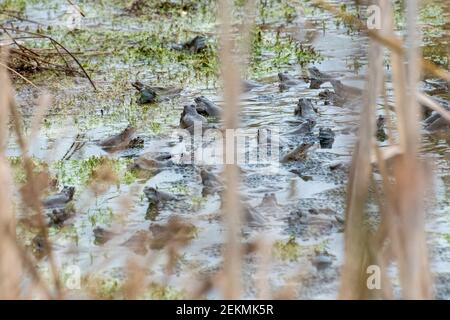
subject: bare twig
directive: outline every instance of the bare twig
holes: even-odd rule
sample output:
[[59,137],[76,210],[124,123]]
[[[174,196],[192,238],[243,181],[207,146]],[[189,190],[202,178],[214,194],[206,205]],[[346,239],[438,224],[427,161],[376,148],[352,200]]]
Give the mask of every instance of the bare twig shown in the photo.
[[[9,31],[28,34],[34,36],[49,40],[53,44],[57,46],[61,49],[72,58],[89,81],[94,89],[96,90],[96,87],[94,83],[91,78],[77,58],[64,46],[56,40],[53,38],[47,35],[41,34],[35,32],[23,30],[21,30],[14,28],[4,26],[0,26],[4,31]],[[33,54],[37,54],[35,53],[33,52]]]

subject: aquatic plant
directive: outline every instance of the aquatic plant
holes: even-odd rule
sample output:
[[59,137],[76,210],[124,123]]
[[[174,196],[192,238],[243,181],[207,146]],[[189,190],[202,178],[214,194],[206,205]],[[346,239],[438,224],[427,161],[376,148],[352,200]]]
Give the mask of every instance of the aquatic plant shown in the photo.
[[296,241],[295,236],[291,236],[288,240],[285,241],[279,240],[274,243],[274,255],[280,259],[287,261],[297,261],[300,256],[300,246]]

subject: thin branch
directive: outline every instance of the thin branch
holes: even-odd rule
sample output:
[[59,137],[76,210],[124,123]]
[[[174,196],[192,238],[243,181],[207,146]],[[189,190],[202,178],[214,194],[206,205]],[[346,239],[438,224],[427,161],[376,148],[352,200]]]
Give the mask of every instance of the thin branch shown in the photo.
[[1,62],[0,61],[0,66],[2,66],[4,67],[18,76],[29,84],[33,86],[34,88],[38,89],[38,87],[31,81],[22,75],[18,72],[11,68]]
[[52,37],[34,32],[22,30],[18,30],[13,28],[3,26],[2,28],[5,30],[9,30],[11,31],[24,33],[44,38],[54,42],[54,44],[58,46],[70,56],[76,63],[82,71],[83,73],[89,81],[95,90],[97,90],[97,89],[93,81],[84,68],[75,56],[66,48],[60,43],[53,38]]
[[427,95],[423,93],[418,93],[417,96],[418,99],[421,104],[440,114],[444,119],[450,123],[450,112],[448,111],[443,107],[439,104],[433,100]]

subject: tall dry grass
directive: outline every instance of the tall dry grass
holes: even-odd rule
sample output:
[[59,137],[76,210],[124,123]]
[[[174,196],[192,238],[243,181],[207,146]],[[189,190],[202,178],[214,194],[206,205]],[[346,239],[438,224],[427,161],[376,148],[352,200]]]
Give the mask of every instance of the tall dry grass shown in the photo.
[[[1,240],[1,246],[0,255],[2,255],[0,280],[1,286],[0,294],[10,299],[26,296],[31,292],[19,291],[24,274],[23,270],[28,269],[32,282],[31,287],[39,289],[47,298],[63,298],[56,264],[51,249],[48,251],[49,263],[51,268],[56,294],[50,294],[51,290],[44,283],[35,267],[33,259],[17,240],[14,207],[12,201],[15,188],[12,182],[12,173],[5,156],[6,143],[9,133],[10,121],[18,144],[21,151],[21,155],[27,179],[27,183],[20,189],[21,197],[29,216],[38,224],[46,248],[52,248],[48,239],[48,230],[45,224],[40,198],[47,185],[47,177],[43,175],[38,175],[33,172],[34,165],[28,153],[28,148],[22,125],[22,119],[16,104],[14,91],[7,73],[8,57],[8,51],[2,48],[1,55],[0,78],[1,82],[0,99],[1,116],[0,129],[0,146],[1,177],[2,182],[0,215]],[[37,109],[39,115],[44,113],[38,111],[46,108],[42,103],[46,103],[49,99],[44,97]],[[34,122],[34,132],[38,129],[39,116]]]

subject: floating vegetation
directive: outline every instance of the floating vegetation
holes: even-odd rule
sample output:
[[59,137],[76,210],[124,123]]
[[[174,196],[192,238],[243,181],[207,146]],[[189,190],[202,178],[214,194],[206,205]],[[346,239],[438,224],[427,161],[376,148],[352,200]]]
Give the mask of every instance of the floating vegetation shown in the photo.
[[136,178],[135,174],[131,171],[128,170],[133,161],[125,158],[113,159],[103,156],[92,156],[83,160],[67,160],[58,161],[53,164],[53,170],[56,178],[59,184],[62,185],[85,186],[94,182],[98,182],[103,168],[110,168],[113,175],[111,178],[113,183],[121,183],[130,184],[134,182]]
[[284,241],[281,240],[277,240],[274,244],[274,250],[275,256],[282,260],[287,261],[296,261],[299,259],[300,255],[300,246],[296,241],[295,236],[291,236],[288,240]]
[[258,28],[253,31],[253,38],[250,61],[250,66],[251,74],[255,77],[260,77],[278,71],[296,63],[303,67],[309,64],[319,62],[324,58],[310,45],[306,45],[299,43],[292,39],[289,35],[274,31],[263,30]]

